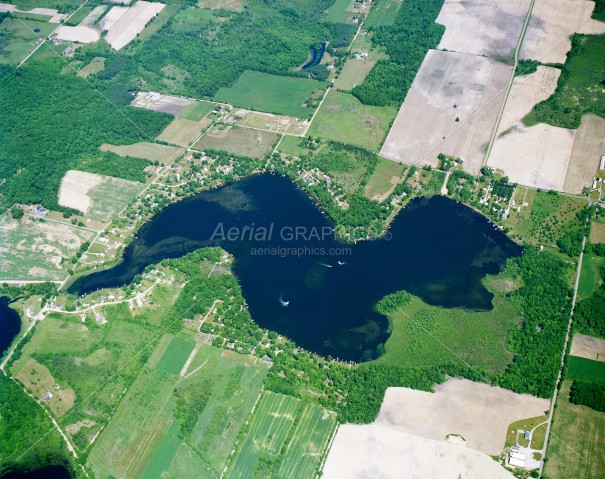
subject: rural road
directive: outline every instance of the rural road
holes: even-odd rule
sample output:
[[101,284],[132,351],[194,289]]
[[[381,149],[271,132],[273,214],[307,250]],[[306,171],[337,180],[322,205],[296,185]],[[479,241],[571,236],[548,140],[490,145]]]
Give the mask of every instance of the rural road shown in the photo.
[[[582,245],[582,249],[579,257],[573,296],[572,301],[572,305],[562,354],[560,367],[551,403],[547,424],[546,432],[544,440],[544,450],[546,454],[550,434],[556,401],[562,377],[566,353],[568,349],[570,335],[577,296],[578,289],[581,272],[584,253],[587,238],[585,229]],[[541,477],[543,473],[544,461],[541,461],[540,469],[539,471]],[[585,228],[589,221],[588,217],[585,224]]]

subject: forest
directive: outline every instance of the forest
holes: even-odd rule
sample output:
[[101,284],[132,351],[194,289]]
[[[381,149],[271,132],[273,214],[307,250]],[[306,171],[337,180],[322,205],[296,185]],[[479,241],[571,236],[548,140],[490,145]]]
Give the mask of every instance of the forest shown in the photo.
[[605,385],[587,381],[581,381],[575,380],[572,385],[569,398],[570,402],[577,405],[584,405],[600,412],[605,412]]
[[[19,386],[5,376],[0,374],[0,438],[0,475],[4,472],[14,469],[26,470],[51,464],[70,464],[68,453],[63,441],[55,430],[49,418],[41,407],[36,404],[34,400],[26,396]],[[44,433],[45,441],[38,441]]]
[[[200,98],[212,98],[220,88],[232,85],[245,70],[251,70],[287,76],[304,76],[306,71],[298,70],[307,61],[310,46],[326,41],[331,43],[332,48],[345,46],[351,41],[356,29],[349,25],[323,22],[324,11],[333,4],[334,0],[250,0],[243,11],[238,13],[219,11],[181,9],[140,48],[135,43],[124,51],[130,56],[115,77],[116,81],[132,85],[142,78],[152,87],[161,91],[169,90],[173,93]],[[324,75],[321,68],[308,72],[309,76],[322,79]],[[111,68],[112,73],[117,69]]]
[[58,191],[61,180],[66,171],[74,169],[106,174],[136,181],[144,181],[143,167],[149,164],[146,160],[127,158],[100,152],[98,148],[103,143],[128,144],[156,137],[172,119],[170,115],[109,103],[102,92],[93,90],[84,80],[74,75],[61,73],[62,64],[57,60],[47,60],[29,64],[19,69],[0,65],[0,92],[11,92],[0,96],[0,177],[7,179],[0,186],[0,208],[5,209],[16,203],[35,204],[39,203],[50,209],[61,209],[58,204]]
[[361,84],[355,87],[352,92],[362,103],[375,106],[399,105],[403,102],[421,65],[428,50],[437,46],[445,30],[445,26],[434,23],[443,5],[443,0],[410,0],[402,3],[395,21],[392,25],[376,27],[372,39],[374,46],[384,46],[389,56],[389,60],[379,61]]

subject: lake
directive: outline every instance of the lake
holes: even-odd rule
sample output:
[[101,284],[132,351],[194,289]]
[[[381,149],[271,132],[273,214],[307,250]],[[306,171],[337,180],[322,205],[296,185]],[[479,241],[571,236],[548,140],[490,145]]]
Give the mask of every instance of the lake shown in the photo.
[[38,469],[26,472],[20,472],[18,471],[6,473],[5,475],[0,476],[0,479],[70,479],[72,476],[69,471],[63,466],[55,465],[57,466],[48,466]]
[[404,289],[433,305],[474,310],[492,309],[492,294],[481,284],[484,275],[498,273],[508,257],[521,254],[521,249],[486,219],[469,208],[441,196],[414,199],[395,219],[383,239],[346,244],[334,237],[331,223],[313,201],[287,179],[277,175],[263,174],[198,194],[166,208],[141,227],[137,237],[125,250],[122,263],[108,270],[91,274],[76,281],[68,291],[80,295],[102,288],[127,284],[148,265],[166,258],[178,257],[203,246],[218,245],[235,256],[233,271],[239,280],[252,317],[261,327],[273,330],[290,338],[306,349],[345,360],[364,361],[378,357],[389,332],[388,319],[375,311],[375,303],[389,293]]
[[10,346],[15,337],[20,333],[21,323],[19,315],[16,311],[9,307],[10,299],[5,296],[0,296],[0,358]]

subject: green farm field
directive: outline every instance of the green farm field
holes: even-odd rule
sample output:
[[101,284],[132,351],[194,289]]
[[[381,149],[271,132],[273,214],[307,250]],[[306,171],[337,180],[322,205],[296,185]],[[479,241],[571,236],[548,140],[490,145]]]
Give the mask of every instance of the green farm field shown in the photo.
[[157,138],[158,140],[163,141],[183,147],[188,147],[199,138],[204,128],[211,123],[210,118],[201,122],[184,119],[180,117],[174,119]]
[[472,366],[483,368],[494,373],[503,373],[513,356],[504,346],[510,331],[520,323],[521,315],[517,305],[497,295],[493,300],[494,307],[491,311],[475,312],[462,309],[446,309],[428,305],[415,296],[407,306],[390,315],[393,331],[385,345],[386,354],[376,361],[392,365],[405,364],[410,367],[426,367],[457,362],[461,359]]
[[270,477],[313,477],[336,422],[335,416],[320,408],[310,405],[291,397],[265,391],[255,412],[246,438],[239,448],[233,466],[228,472],[229,478]]
[[605,457],[602,453],[605,446],[605,413],[598,412],[586,406],[574,405],[569,402],[569,392],[573,381],[565,380],[562,384],[558,397],[552,425],[552,432],[550,436],[546,456],[547,460],[544,470],[544,476],[550,479],[589,478],[602,478],[605,474]]
[[200,408],[199,414],[187,418],[184,429],[188,436],[187,444],[194,450],[198,460],[206,464],[206,468],[218,477],[225,466],[238,437],[240,430],[249,416],[260,394],[264,380],[268,371],[264,366],[254,367],[250,362],[251,357],[233,354],[203,344],[188,369],[183,382],[179,386],[176,393],[187,409]]
[[106,222],[110,221],[113,217],[128,205],[144,188],[144,184],[118,178],[105,176],[102,182],[90,189],[87,194],[91,200],[91,204],[87,212],[87,216]]
[[327,10],[324,19],[326,21],[336,23],[346,23],[351,19],[353,15],[353,11],[352,7],[355,1],[356,0],[335,0],[334,4]]
[[396,183],[394,181],[395,178],[399,179],[403,173],[404,167],[400,164],[391,160],[387,160],[380,157],[377,165],[365,188],[365,195],[371,199],[377,198],[379,199],[390,192],[394,187]]
[[222,130],[213,127],[198,141],[194,144],[193,148],[198,150],[211,149],[225,151],[233,154],[252,157],[261,158],[270,153],[272,147],[278,137],[277,133],[267,131],[233,126]]
[[189,339],[178,337],[174,337],[171,341],[155,369],[168,373],[178,375],[180,372],[192,351],[195,345],[195,342]]
[[11,18],[4,21],[0,24],[0,63],[7,64],[18,64],[30,53],[36,48],[36,40],[40,38],[45,38],[59,26],[56,24],[51,24],[47,21],[43,21],[24,19]]
[[334,87],[338,89],[351,90],[357,85],[361,84],[374,66],[376,62],[374,61],[351,58],[347,60],[340,74],[334,83]]
[[186,106],[182,111],[179,116],[181,118],[187,120],[196,121],[200,121],[216,106],[212,103],[206,102],[193,102]]
[[151,462],[165,435],[171,428],[174,422],[172,411],[173,403],[172,392],[180,377],[144,367],[115,412],[110,422],[97,439],[88,457],[88,465],[98,477],[140,477]]
[[364,24],[367,28],[375,28],[380,26],[391,25],[394,21],[397,15],[400,6],[403,0],[378,0],[373,6]]
[[388,131],[389,127],[397,112],[396,107],[380,107],[364,105],[351,94],[331,90],[326,97],[311,125],[308,134],[339,142],[352,144],[373,151],[378,151]]
[[605,362],[593,360],[581,357],[570,356],[568,360],[567,369],[567,378],[575,380],[593,381],[605,385]]
[[324,88],[325,84],[315,80],[301,78],[280,76],[246,70],[233,86],[221,88],[214,97],[215,100],[244,108],[300,118],[310,118],[315,110],[301,106],[304,100],[315,96],[319,90]]
[[578,288],[578,300],[589,298],[595,292],[596,292],[603,282],[600,271],[605,265],[605,258],[598,256],[591,252],[584,255],[582,264],[582,268]]

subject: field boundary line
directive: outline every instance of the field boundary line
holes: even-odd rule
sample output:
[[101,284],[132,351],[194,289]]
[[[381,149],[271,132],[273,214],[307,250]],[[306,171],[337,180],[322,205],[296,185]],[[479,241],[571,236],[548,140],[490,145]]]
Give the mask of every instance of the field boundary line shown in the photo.
[[493,129],[482,164],[482,167],[486,165],[493,147],[506,105],[508,101],[513,84],[516,77],[516,70],[518,66],[520,50],[524,41],[527,30],[536,0],[531,0],[531,1],[518,43],[515,51],[514,58],[513,72],[508,84],[504,98],[498,113],[498,116]]
[[[432,153],[434,152],[453,135],[486,108],[492,104],[501,94],[507,90],[508,87],[499,91],[495,94],[483,105],[469,115],[469,117],[458,123],[458,125],[446,135],[444,139],[440,140],[437,144],[424,153],[417,157],[416,163],[393,158],[380,153],[380,152],[376,154],[380,157],[392,161],[401,162],[405,164],[416,166],[421,166],[423,161]],[[558,47],[561,43],[572,35],[589,20],[593,17],[588,17],[576,25],[567,35],[566,35],[549,50],[546,52],[536,61],[541,62],[541,60]],[[522,75],[529,70],[529,66],[526,69],[521,71],[519,75]],[[401,110],[402,103],[398,109]],[[445,50],[436,50],[440,52]]]

